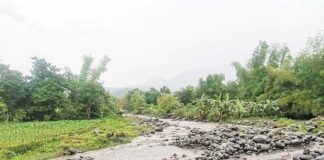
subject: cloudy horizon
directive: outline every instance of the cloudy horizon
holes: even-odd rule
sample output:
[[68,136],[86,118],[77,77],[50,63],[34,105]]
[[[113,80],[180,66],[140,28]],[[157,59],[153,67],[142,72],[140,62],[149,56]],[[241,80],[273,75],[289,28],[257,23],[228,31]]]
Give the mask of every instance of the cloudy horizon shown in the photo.
[[316,0],[312,1],[304,0],[268,0],[264,1],[252,0],[241,1],[229,0],[188,1],[184,0],[176,0],[172,1],[166,0],[152,1],[148,0],[134,1],[129,0],[117,1],[105,1],[75,0],[58,0],[54,1],[48,0],[1,0],[0,5],[0,63],[9,64],[11,68],[28,74],[31,68],[31,56],[43,58],[60,68],[69,67],[74,73],[78,73],[81,67],[83,55],[91,55],[98,61],[104,54],[112,58],[107,71],[102,78],[105,86],[112,87],[124,87],[141,85],[157,77],[167,80],[187,72],[198,70],[215,70],[215,73],[223,72],[228,79],[235,79],[235,73],[230,64],[235,60],[245,64],[251,55],[259,40],[264,40],[270,43],[285,43],[294,55],[304,47],[308,37],[311,37],[324,28],[324,0]]

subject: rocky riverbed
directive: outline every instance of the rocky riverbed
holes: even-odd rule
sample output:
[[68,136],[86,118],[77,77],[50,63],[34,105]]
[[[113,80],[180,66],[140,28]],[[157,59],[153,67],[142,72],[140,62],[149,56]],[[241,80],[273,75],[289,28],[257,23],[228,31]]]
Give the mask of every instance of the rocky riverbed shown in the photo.
[[[324,160],[324,149],[323,134],[300,133],[296,131],[292,131],[287,127],[283,128],[279,128],[273,123],[260,126],[253,125],[253,122],[246,122],[246,124],[228,124],[201,122],[167,119],[159,119],[142,116],[136,116],[142,120],[135,123],[152,125],[154,130],[149,133],[144,133],[130,143],[110,148],[82,153],[77,153],[70,156],[60,158],[57,160],[218,160],[222,159],[273,160],[309,160],[313,159],[320,160]],[[309,128],[317,128],[312,120]]]

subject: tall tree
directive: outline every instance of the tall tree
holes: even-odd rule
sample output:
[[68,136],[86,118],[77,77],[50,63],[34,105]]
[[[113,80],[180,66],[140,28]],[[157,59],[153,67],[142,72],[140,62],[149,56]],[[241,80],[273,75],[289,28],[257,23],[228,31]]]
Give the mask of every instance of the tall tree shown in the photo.
[[31,98],[32,103],[28,110],[28,116],[30,119],[45,120],[49,120],[58,119],[59,117],[56,111],[59,108],[66,105],[68,98],[66,94],[67,88],[67,84],[62,74],[60,74],[60,69],[53,65],[49,63],[44,59],[35,57],[33,57],[33,69],[31,72],[30,86]]
[[151,104],[155,105],[157,104],[157,100],[160,94],[160,92],[156,89],[154,88],[150,88],[149,91],[147,91],[144,93],[146,98],[146,102],[147,104]]
[[[6,108],[6,120],[10,120],[14,119],[16,115],[16,111],[24,109],[25,108],[23,107],[27,105],[27,102],[23,100],[28,96],[28,93],[26,87],[26,80],[20,72],[13,70],[10,69],[8,65],[5,65],[0,63],[0,102],[4,103],[2,108]],[[23,118],[25,117],[20,117]]]
[[[99,81],[101,75],[106,71],[106,67],[109,62],[109,58],[105,55],[101,60],[99,66],[95,68],[91,68],[94,60],[91,56],[83,56],[83,63],[81,71],[79,75],[73,77],[77,78],[72,79],[71,84],[70,98],[73,104],[76,108],[69,111],[78,112],[79,116],[74,117],[77,118],[87,118],[89,119],[98,117],[103,114],[100,110],[100,106],[105,105],[105,89]],[[76,113],[70,113],[74,115]]]
[[183,88],[178,91],[177,90],[174,94],[177,98],[178,96],[179,101],[184,104],[185,104],[185,105],[193,102],[195,98],[194,95],[195,97],[194,93],[195,89],[193,86],[188,86],[184,88]]
[[226,79],[225,78],[223,74],[214,74],[212,75],[208,75],[206,79],[201,78],[199,81],[198,87],[196,89],[195,97],[198,98],[202,97],[202,95],[205,95],[211,98],[221,98],[221,97],[225,90],[225,86],[222,82]]

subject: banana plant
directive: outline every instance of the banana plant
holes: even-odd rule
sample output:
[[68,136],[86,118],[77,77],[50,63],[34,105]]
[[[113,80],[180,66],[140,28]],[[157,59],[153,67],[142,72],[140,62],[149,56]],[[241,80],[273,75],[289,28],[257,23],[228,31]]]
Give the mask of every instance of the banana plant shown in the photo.
[[206,119],[208,114],[209,107],[208,106],[208,100],[205,96],[204,93],[201,98],[195,101],[194,100],[194,105],[195,103],[197,114],[198,112],[199,119]]
[[238,98],[235,102],[236,103],[236,107],[237,111],[236,109],[238,117],[242,118],[241,117],[246,113],[246,110],[244,106],[243,105],[242,100],[241,102]]

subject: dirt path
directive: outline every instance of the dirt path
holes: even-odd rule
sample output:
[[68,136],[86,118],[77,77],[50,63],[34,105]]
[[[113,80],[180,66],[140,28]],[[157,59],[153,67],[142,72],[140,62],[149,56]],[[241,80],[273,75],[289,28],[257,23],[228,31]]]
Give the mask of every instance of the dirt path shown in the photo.
[[[157,132],[154,134],[147,135],[138,137],[134,139],[130,143],[109,148],[82,153],[67,157],[62,157],[54,160],[78,159],[82,156],[88,156],[94,158],[94,160],[153,160],[172,159],[172,154],[177,154],[177,158],[180,160],[193,160],[204,152],[201,150],[186,149],[177,147],[169,144],[178,136],[184,136],[189,134],[191,128],[197,128],[205,131],[209,131],[222,125],[221,124],[215,123],[200,122],[188,121],[165,119],[159,119],[165,122],[170,123],[170,126],[166,127],[162,132]],[[303,152],[303,148],[295,149],[285,150],[281,152],[277,153],[269,153],[257,155],[245,156],[240,156],[250,160],[260,160],[258,159],[267,160],[288,160],[292,159],[292,155]],[[143,116],[139,116],[142,118],[148,118]]]

